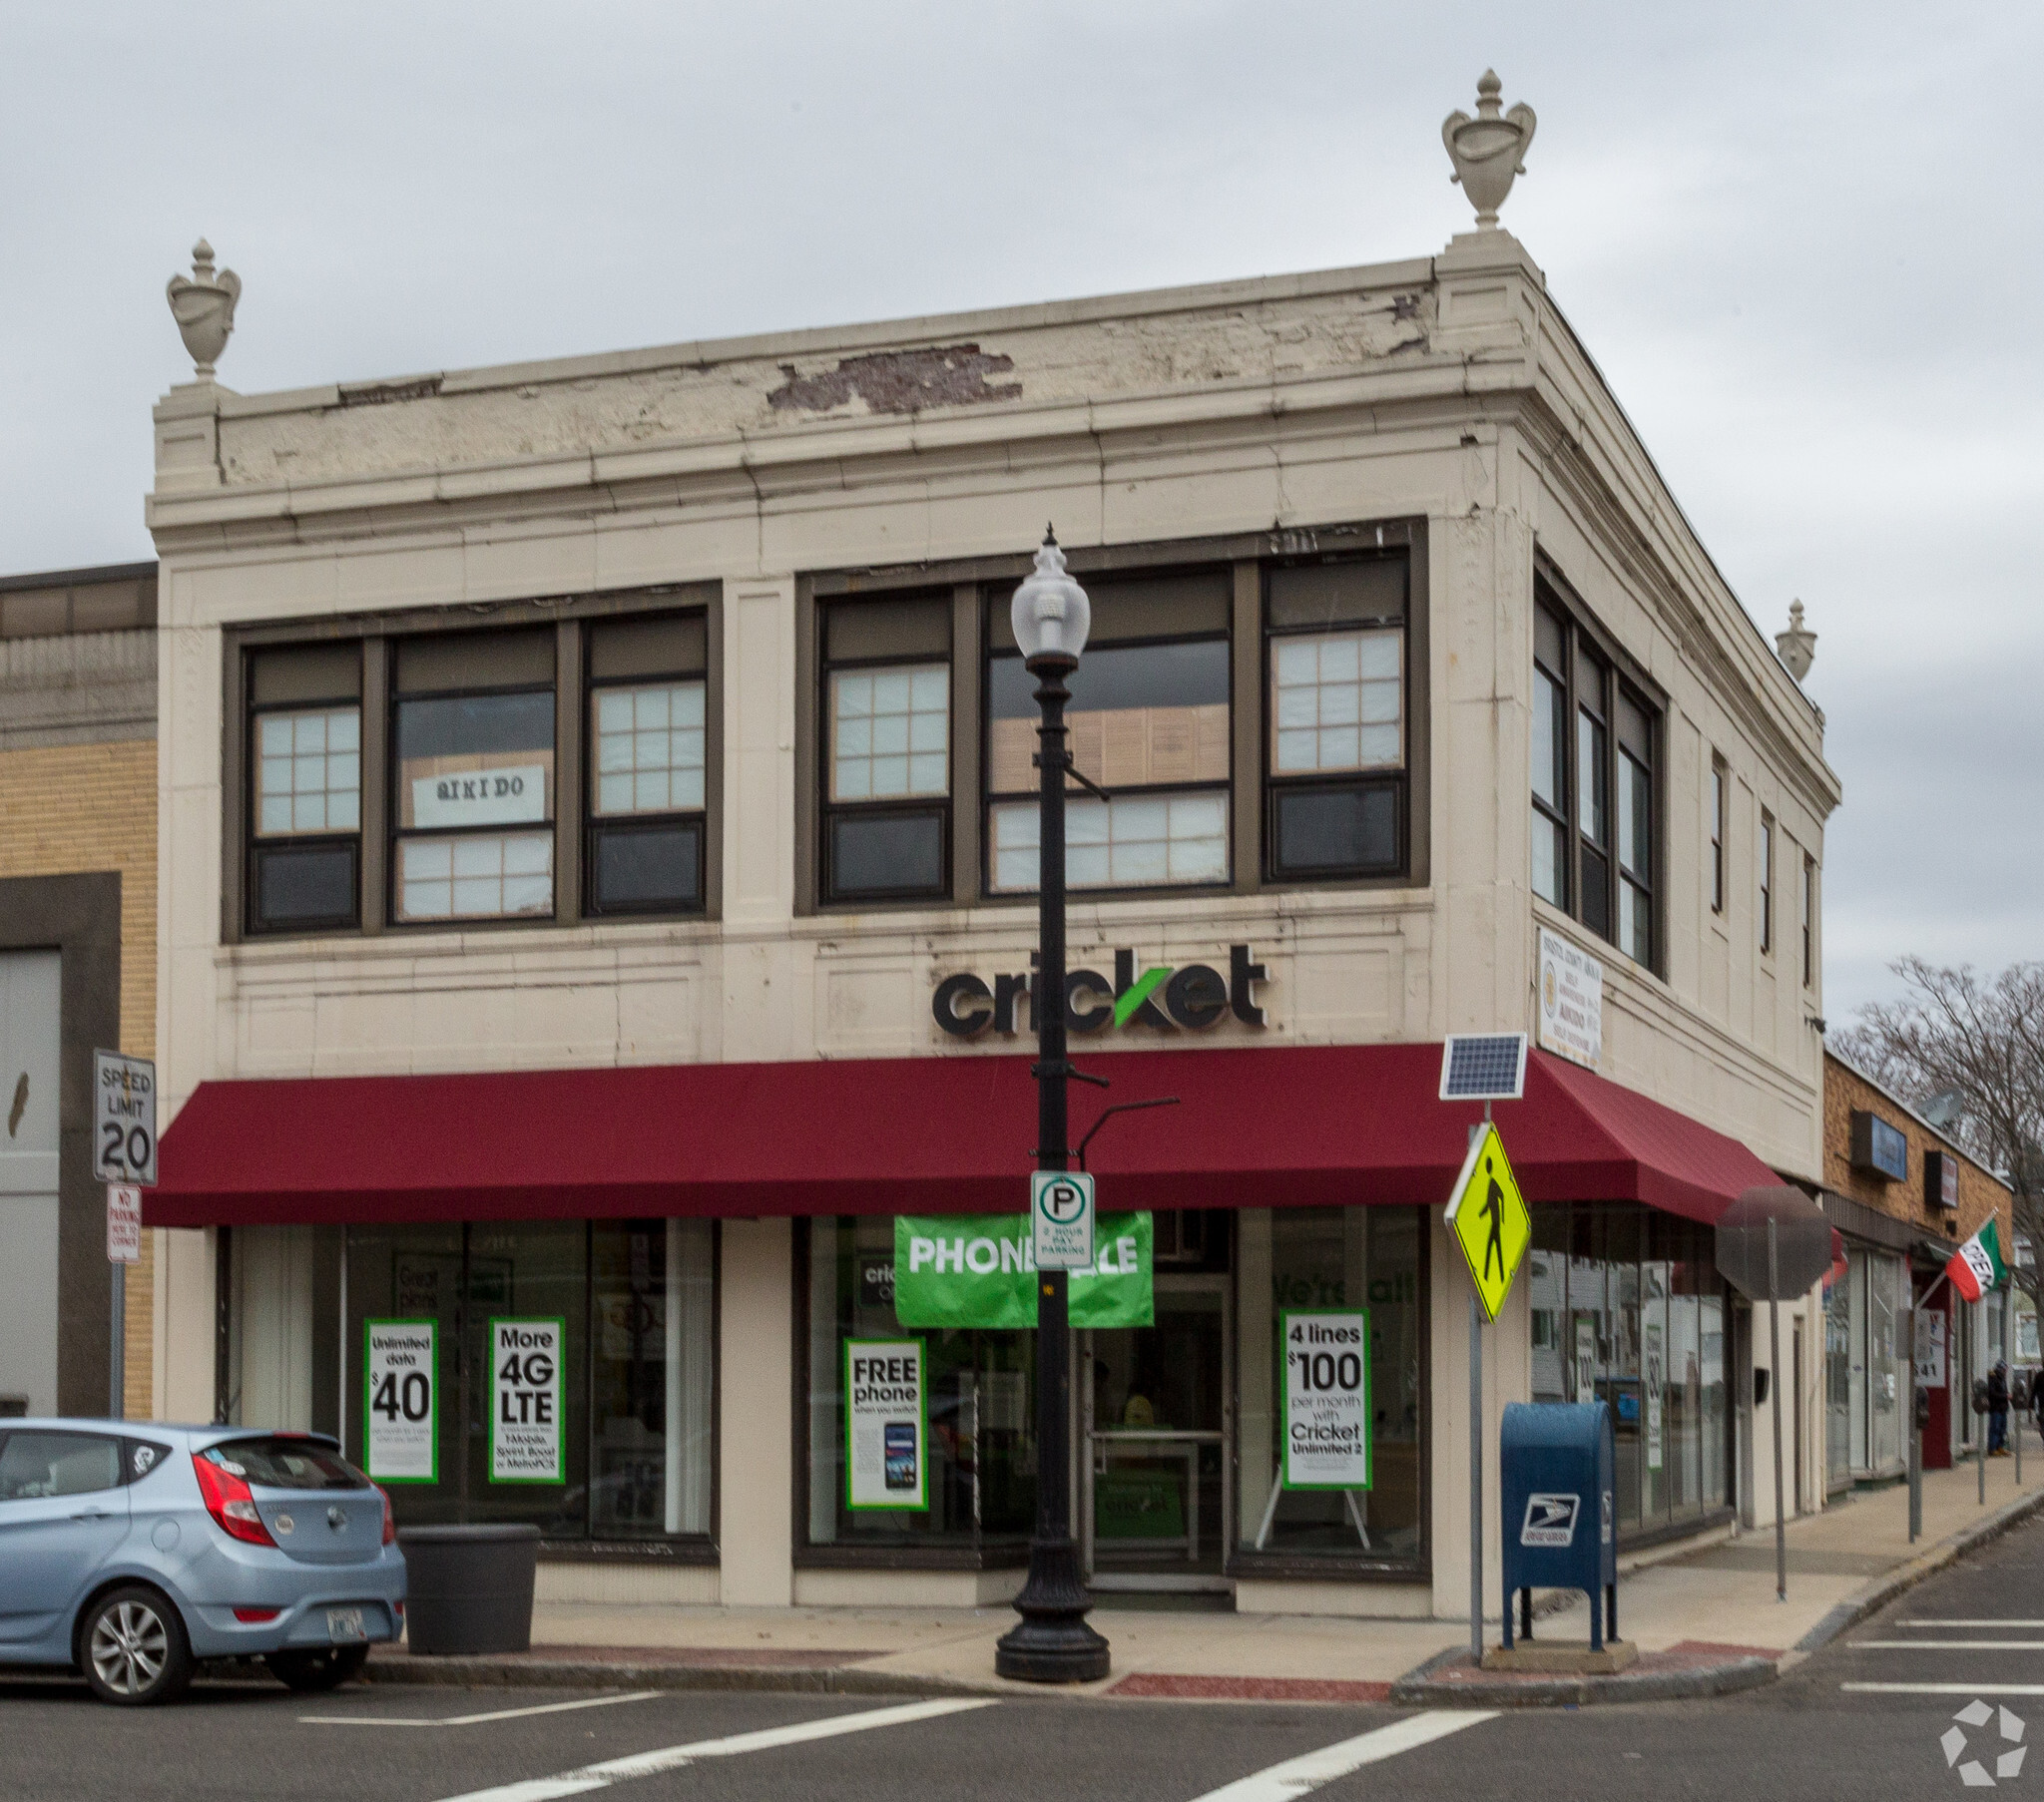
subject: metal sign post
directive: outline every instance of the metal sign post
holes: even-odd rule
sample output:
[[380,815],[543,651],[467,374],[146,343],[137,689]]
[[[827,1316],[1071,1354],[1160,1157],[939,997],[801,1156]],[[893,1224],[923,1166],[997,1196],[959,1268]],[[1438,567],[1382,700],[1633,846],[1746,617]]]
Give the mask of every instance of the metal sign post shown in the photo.
[[1806,1294],[1832,1265],[1831,1229],[1821,1210],[1798,1189],[1785,1186],[1760,1186],[1744,1191],[1719,1219],[1716,1230],[1718,1268],[1740,1293],[1755,1302],[1765,1299],[1770,1307],[1771,1359],[1770,1387],[1773,1403],[1778,1598],[1786,1601],[1786,1502],[1782,1432],[1779,1306],[1784,1291],[1790,1297]]
[[141,1186],[153,1186],[157,1179],[156,1084],[154,1062],[97,1050],[94,1055],[94,1177],[108,1184],[108,1254],[110,1262],[109,1419],[120,1420],[125,1415],[126,1299],[126,1266],[140,1257]]

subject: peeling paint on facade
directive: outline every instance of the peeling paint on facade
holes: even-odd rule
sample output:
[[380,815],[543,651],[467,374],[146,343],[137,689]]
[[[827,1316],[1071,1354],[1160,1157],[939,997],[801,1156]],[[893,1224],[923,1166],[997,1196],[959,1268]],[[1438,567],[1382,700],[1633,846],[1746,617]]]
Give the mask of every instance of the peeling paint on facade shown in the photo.
[[874,413],[913,414],[934,406],[963,405],[1018,399],[1023,391],[1020,381],[989,386],[986,376],[1011,371],[1015,364],[1009,355],[983,353],[976,343],[876,353],[839,360],[834,370],[801,377],[793,364],[780,364],[786,383],[768,394],[768,404],[777,411],[829,411],[859,398]]

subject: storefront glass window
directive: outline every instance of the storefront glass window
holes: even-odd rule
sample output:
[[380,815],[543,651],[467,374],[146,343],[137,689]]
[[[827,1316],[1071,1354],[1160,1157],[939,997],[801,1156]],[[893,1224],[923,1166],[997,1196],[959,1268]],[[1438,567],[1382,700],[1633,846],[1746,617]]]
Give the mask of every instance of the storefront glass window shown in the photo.
[[[1420,1468],[1422,1332],[1419,1264],[1423,1213],[1417,1208],[1376,1207],[1246,1210],[1241,1213],[1238,1287],[1240,1364],[1238,1536],[1243,1551],[1410,1565],[1420,1561],[1424,1505]],[[1265,1525],[1278,1472],[1282,1366],[1278,1335],[1284,1310],[1360,1308],[1369,1309],[1373,1488],[1365,1493],[1277,1490],[1277,1508]]]
[[[808,1222],[807,1335],[809,1474],[807,1540],[812,1547],[951,1549],[967,1553],[988,1546],[1024,1547],[1033,1528],[1035,1507],[1034,1332],[1029,1330],[903,1329],[893,1308],[893,1217],[881,1215],[814,1219]],[[852,1509],[847,1506],[845,1473],[844,1348],[846,1340],[912,1338],[922,1340],[928,1425],[926,1511]]]
[[[708,1221],[560,1221],[348,1228],[346,1252],[348,1403],[346,1442],[350,1455],[380,1478],[393,1466],[369,1440],[409,1419],[430,1422],[433,1457],[387,1483],[400,1525],[466,1521],[531,1521],[551,1539],[613,1540],[708,1535],[712,1521],[714,1356],[714,1229]],[[434,1330],[432,1388],[388,1382],[389,1366],[369,1345],[369,1329],[428,1322]],[[514,1460],[494,1442],[520,1423],[534,1430],[524,1463]]]

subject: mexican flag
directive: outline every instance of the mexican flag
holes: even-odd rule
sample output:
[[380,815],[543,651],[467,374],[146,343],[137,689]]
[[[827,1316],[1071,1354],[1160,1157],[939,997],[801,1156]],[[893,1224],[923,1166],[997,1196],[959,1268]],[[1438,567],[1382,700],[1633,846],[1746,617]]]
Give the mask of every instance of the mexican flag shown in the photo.
[[1948,1263],[1946,1273],[1958,1294],[1968,1301],[1974,1301],[2006,1280],[2008,1272],[1998,1240],[1997,1222],[1991,1217],[1981,1230],[1963,1244]]

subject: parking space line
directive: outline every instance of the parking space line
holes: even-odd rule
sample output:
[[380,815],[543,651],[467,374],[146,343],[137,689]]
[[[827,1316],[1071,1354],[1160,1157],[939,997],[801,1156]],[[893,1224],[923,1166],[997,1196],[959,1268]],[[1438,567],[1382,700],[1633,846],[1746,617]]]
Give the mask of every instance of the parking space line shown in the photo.
[[1848,1642],[1852,1649],[1950,1650],[2044,1651],[2044,1640],[1952,1639],[1916,1639],[1894,1640],[1863,1639]]
[[1285,1802],[1355,1770],[1495,1717],[1495,1710],[1438,1710],[1424,1712],[1278,1764],[1198,1797],[1195,1802]]
[[439,1718],[373,1716],[369,1715],[325,1716],[308,1715],[298,1717],[301,1724],[328,1724],[377,1727],[457,1727],[562,1712],[610,1706],[650,1699],[661,1692],[639,1691]]
[[1839,1686],[1842,1691],[1862,1693],[1983,1696],[1988,1695],[2044,1695],[2044,1684],[1971,1683],[1842,1682]]
[[444,1802],[544,1802],[601,1789],[611,1784],[675,1769],[705,1759],[733,1756],[846,1734],[923,1720],[991,1705],[994,1697],[933,1700],[862,1711],[669,1747],[595,1763],[551,1777],[524,1780],[447,1798]]

